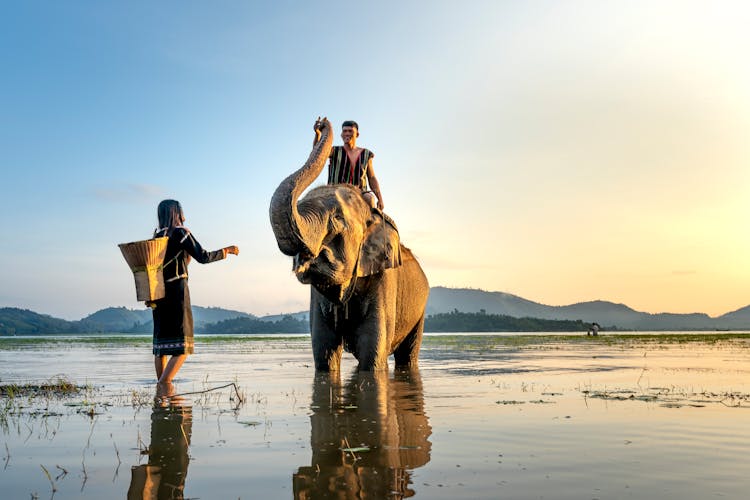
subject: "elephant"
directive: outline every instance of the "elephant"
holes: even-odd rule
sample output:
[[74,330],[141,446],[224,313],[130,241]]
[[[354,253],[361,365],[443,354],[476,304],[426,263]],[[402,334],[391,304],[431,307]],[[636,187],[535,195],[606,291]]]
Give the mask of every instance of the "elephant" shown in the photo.
[[343,383],[332,373],[316,372],[311,397],[310,433],[311,465],[299,467],[293,475],[293,499],[325,498],[407,498],[417,494],[412,488],[412,472],[430,462],[432,428],[424,407],[424,394],[419,369],[394,371],[392,379],[385,371],[355,372]]
[[279,249],[283,254],[293,257],[293,272],[301,283],[311,285],[310,312],[311,343],[316,371],[339,371],[343,349],[354,354],[360,371],[388,370],[388,355],[393,354],[397,369],[406,369],[417,366],[424,325],[424,316],[429,290],[427,278],[412,252],[401,244],[397,227],[392,219],[366,201],[360,189],[348,184],[323,185],[313,188],[300,200],[300,195],[320,174],[329,156],[333,142],[331,122],[324,118],[321,127],[321,136],[304,165],[281,182],[272,196],[269,212],[271,224]]

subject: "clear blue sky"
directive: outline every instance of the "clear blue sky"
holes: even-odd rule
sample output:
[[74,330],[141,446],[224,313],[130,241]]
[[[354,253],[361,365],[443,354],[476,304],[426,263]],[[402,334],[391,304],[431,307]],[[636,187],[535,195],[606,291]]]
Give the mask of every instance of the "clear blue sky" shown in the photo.
[[191,265],[191,289],[194,305],[226,307],[259,314],[305,310],[309,291],[294,280],[289,259],[278,252],[268,221],[268,203],[277,183],[308,157],[314,118],[325,114],[336,124],[354,118],[362,126],[359,144],[372,149],[388,213],[398,221],[404,241],[421,259],[432,285],[467,286],[509,292],[552,305],[599,299],[622,302],[643,311],[724,313],[750,303],[748,212],[750,100],[749,13],[743,2],[576,2],[422,1],[362,3],[344,2],[29,2],[4,3],[0,17],[0,163],[1,169],[0,306],[17,306],[74,320],[106,306],[137,307],[131,275],[115,244],[149,237],[156,224],[155,207],[162,198],[180,199],[190,228],[206,248],[239,244],[240,257],[208,266]]

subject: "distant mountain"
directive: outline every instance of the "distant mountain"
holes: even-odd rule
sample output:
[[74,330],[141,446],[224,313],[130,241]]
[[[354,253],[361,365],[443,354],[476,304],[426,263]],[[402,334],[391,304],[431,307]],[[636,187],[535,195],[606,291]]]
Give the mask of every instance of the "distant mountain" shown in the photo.
[[[606,328],[611,327],[628,330],[731,330],[750,329],[750,305],[715,318],[702,313],[683,314],[665,313],[653,314],[636,311],[625,305],[600,300],[561,306],[551,306],[538,303],[507,293],[464,288],[432,287],[426,310],[428,317],[457,312],[504,316],[515,318],[580,322],[584,324],[596,322]],[[0,309],[0,335],[27,335],[53,333],[149,333],[153,330],[151,310],[147,308],[136,310],[119,307],[112,307],[100,310],[78,321],[69,321],[23,309],[6,307]],[[309,330],[309,311],[260,317],[247,313],[214,307],[192,306],[196,332],[217,333],[291,333]],[[481,323],[485,329],[490,319],[495,322],[501,320],[480,316],[454,316],[448,318],[453,326],[458,319],[468,326]],[[507,325],[521,323],[504,320]],[[526,322],[537,325],[544,323]]]
[[544,319],[580,321],[587,323],[596,322],[603,326],[615,326],[621,329],[644,330],[703,330],[726,329],[750,329],[750,306],[714,319],[703,313],[681,314],[665,313],[653,314],[636,311],[625,305],[600,300],[563,306],[551,306],[538,303],[513,295],[501,292],[491,292],[475,289],[458,289],[442,287],[432,287],[427,307],[427,314],[447,313],[456,310],[469,313],[484,311],[488,314],[506,315],[518,318],[525,317]]
[[243,318],[258,319],[255,315],[239,311],[225,309],[217,307],[209,307],[193,306],[193,316],[195,324],[204,324],[213,323],[230,319],[239,318]]
[[79,331],[79,327],[78,322],[72,322],[46,315],[39,314],[32,311],[18,308],[7,308],[0,308],[0,335],[15,335],[42,334],[51,332],[60,333],[75,333]]
[[717,328],[722,329],[746,329],[750,328],[750,305],[734,311],[720,316],[716,319]]
[[539,311],[540,304],[524,299],[520,297],[502,292],[489,292],[477,289],[456,289],[437,286],[431,288],[426,310],[427,315],[450,312],[456,309],[462,312],[479,312],[483,310],[492,314],[501,314],[516,317],[540,317],[533,315]]
[[139,331],[142,326],[151,322],[152,314],[150,309],[135,310],[122,307],[110,307],[98,311],[82,319],[81,323],[85,324],[95,331],[102,332],[128,332]]
[[[147,308],[135,310],[122,307],[110,307],[98,311],[78,321],[69,321],[18,308],[0,308],[0,335],[26,335],[58,333],[149,333],[153,331],[151,309]],[[207,308],[199,306],[192,306],[195,329],[199,329],[207,325],[236,318],[257,319],[252,314],[213,307]]]
[[[150,308],[135,310],[122,307],[111,307],[100,310],[85,318],[80,322],[86,326],[87,331],[106,332],[141,333],[147,333],[152,332],[152,312]],[[216,307],[210,307],[192,306],[194,324],[196,328],[209,324],[236,318],[256,318],[253,315],[238,311],[228,310]]]

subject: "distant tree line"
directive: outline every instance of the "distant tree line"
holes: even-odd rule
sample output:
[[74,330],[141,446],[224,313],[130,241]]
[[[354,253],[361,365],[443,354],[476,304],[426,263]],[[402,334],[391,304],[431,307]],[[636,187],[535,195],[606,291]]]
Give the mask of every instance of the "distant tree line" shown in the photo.
[[460,312],[456,308],[453,312],[430,315],[425,319],[425,332],[553,332],[588,331],[590,324],[579,320],[553,320],[534,318],[518,318],[505,315],[487,314],[485,310],[475,313]]
[[[454,310],[453,312],[430,315],[425,319],[425,332],[559,332],[578,331],[587,332],[591,325],[580,320],[552,320],[533,318],[517,318],[505,315],[488,314],[483,310],[477,313],[467,313]],[[285,316],[277,321],[264,321],[253,318],[235,318],[214,323],[206,324],[196,329],[196,333],[213,334],[271,333],[309,333],[309,321],[296,319],[290,316]]]
[[225,320],[214,323],[210,323],[196,328],[196,333],[211,334],[227,334],[258,333],[268,334],[285,333],[309,333],[309,321],[296,319],[291,316],[287,315],[276,321],[266,321],[255,318],[249,318],[243,317]]
[[[425,321],[425,332],[535,332],[588,331],[591,325],[580,320],[551,320],[535,318],[517,318],[505,315],[488,314],[483,310],[477,313],[465,313],[455,309],[451,312],[429,315]],[[70,334],[83,333],[152,333],[152,322],[135,322],[130,326],[120,326],[116,330],[100,322],[83,320],[79,321],[68,321],[16,308],[0,308],[0,335]],[[195,331],[202,334],[232,334],[255,333],[267,334],[288,333],[309,333],[309,321],[297,319],[289,315],[275,321],[265,321],[257,318],[241,317],[196,326]]]

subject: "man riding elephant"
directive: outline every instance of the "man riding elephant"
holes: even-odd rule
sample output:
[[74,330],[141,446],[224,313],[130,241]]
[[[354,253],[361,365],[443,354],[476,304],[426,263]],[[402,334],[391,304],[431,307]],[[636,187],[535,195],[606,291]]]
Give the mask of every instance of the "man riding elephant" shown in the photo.
[[[329,155],[328,178],[327,184],[350,184],[360,188],[365,198],[372,207],[376,207],[382,211],[384,207],[383,199],[378,181],[374,173],[373,164],[374,153],[368,149],[356,146],[356,141],[359,136],[359,128],[357,122],[351,120],[343,121],[341,136],[344,142],[344,146],[333,146]],[[319,117],[314,124],[315,136],[313,146],[319,142],[321,135],[321,121]]]
[[338,371],[343,350],[351,352],[359,362],[359,371],[387,370],[387,357],[393,353],[396,368],[413,368],[417,366],[424,325],[424,314],[429,291],[427,278],[412,252],[402,244],[394,222],[366,200],[360,188],[348,183],[337,183],[315,187],[300,199],[302,194],[322,171],[331,154],[332,144],[332,127],[325,118],[316,129],[322,133],[304,165],[281,182],[272,197],[269,209],[270,221],[279,249],[293,259],[293,272],[301,283],[311,285],[310,315],[312,348],[316,371]]

